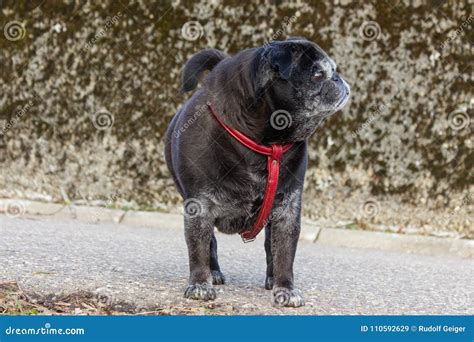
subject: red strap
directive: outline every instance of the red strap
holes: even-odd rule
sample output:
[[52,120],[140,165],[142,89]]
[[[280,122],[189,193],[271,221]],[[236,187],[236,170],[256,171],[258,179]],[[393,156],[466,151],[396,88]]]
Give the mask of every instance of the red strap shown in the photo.
[[252,229],[241,233],[241,236],[244,242],[249,242],[254,240],[259,233],[266,225],[272,208],[278,184],[280,164],[283,154],[289,150],[294,144],[284,144],[286,145],[272,144],[269,146],[260,145],[239,131],[234,129],[223,122],[214,110],[210,104],[208,104],[211,113],[222,127],[232,136],[243,145],[255,152],[267,156],[267,163],[268,177],[265,190],[262,206],[255,223]]

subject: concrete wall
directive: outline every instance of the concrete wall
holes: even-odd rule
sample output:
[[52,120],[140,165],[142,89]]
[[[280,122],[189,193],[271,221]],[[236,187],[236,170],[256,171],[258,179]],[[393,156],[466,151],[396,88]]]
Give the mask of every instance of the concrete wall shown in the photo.
[[[463,212],[461,228],[465,230],[465,218],[472,210],[473,171],[472,98],[472,6],[465,1],[364,1],[264,2],[212,1],[188,2],[110,1],[82,3],[65,1],[2,1],[0,49],[0,196],[60,201],[99,201],[125,206],[159,209],[175,208],[179,200],[165,167],[163,155],[163,135],[168,122],[185,98],[179,91],[180,68],[191,54],[205,47],[215,47],[231,53],[290,35],[301,35],[318,43],[337,61],[339,68],[352,87],[352,98],[343,112],[332,117],[311,139],[311,161],[305,195],[305,216],[317,218],[329,202],[334,209],[324,215],[335,215],[340,204],[353,197],[356,206],[373,198],[383,201],[392,198],[402,205],[412,204],[423,210],[446,210],[450,219]],[[349,218],[353,209],[345,210]]]

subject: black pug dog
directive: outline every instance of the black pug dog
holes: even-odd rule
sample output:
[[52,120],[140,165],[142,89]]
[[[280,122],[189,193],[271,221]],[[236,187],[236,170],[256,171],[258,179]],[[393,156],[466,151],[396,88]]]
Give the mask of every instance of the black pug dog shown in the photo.
[[318,45],[300,37],[281,41],[275,41],[261,47],[246,49],[231,57],[219,50],[207,49],[194,54],[184,67],[182,78],[184,92],[194,90],[203,71],[210,70],[202,85],[175,115],[168,127],[165,150],[166,162],[178,189],[184,200],[185,239],[188,247],[190,273],[189,284],[183,296],[194,299],[213,300],[217,294],[212,284],[224,284],[225,279],[219,268],[214,227],[226,234],[245,233],[252,229],[261,209],[269,175],[267,157],[249,149],[224,129],[223,124],[242,133],[259,145],[293,145],[282,155],[276,191],[270,213],[265,219],[265,246],[267,267],[265,289],[273,289],[272,303],[277,306],[303,306],[304,302],[301,293],[294,286],[293,264],[300,231],[301,198],[307,162],[307,140],[325,118],[344,107],[349,98],[350,88],[336,70],[336,64]]

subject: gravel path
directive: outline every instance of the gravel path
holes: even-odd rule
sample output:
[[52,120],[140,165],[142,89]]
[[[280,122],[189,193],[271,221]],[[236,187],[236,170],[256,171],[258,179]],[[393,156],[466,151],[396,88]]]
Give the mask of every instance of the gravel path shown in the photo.
[[243,244],[239,237],[217,234],[221,267],[227,278],[227,284],[218,288],[218,299],[211,303],[196,302],[182,297],[188,275],[187,254],[182,230],[166,228],[166,221],[161,229],[109,224],[89,224],[77,221],[24,218],[15,219],[0,215],[0,281],[15,281],[27,291],[43,294],[89,291],[109,296],[113,302],[124,302],[146,311],[165,309],[170,313],[219,314],[474,314],[474,261],[469,259],[412,255],[400,253],[318,246],[304,241],[300,241],[295,266],[296,285],[305,293],[306,306],[298,309],[277,309],[270,306],[270,292],[263,289],[265,270],[265,257],[262,237],[249,244]]

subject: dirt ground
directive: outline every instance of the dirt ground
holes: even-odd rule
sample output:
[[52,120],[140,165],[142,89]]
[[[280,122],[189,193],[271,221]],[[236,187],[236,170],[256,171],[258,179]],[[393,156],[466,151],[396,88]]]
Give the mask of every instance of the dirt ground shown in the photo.
[[239,314],[237,309],[224,304],[208,302],[196,303],[189,307],[171,306],[139,307],[125,302],[113,303],[107,296],[84,291],[68,294],[51,295],[45,296],[34,293],[27,293],[15,282],[2,282],[0,285],[0,315],[206,315]]

